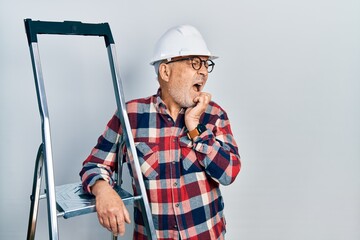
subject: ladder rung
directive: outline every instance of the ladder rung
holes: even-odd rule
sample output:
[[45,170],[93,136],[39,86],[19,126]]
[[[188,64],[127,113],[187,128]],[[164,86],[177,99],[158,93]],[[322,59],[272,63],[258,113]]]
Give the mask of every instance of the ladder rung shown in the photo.
[[[94,196],[84,192],[81,183],[75,183],[67,184],[55,187],[56,193],[56,200],[58,213],[57,216],[66,218],[65,219],[76,216],[93,212],[95,212],[95,198]],[[134,196],[120,187],[116,186],[115,189],[123,201],[125,205],[133,204],[134,200],[138,200],[142,198],[141,196]]]

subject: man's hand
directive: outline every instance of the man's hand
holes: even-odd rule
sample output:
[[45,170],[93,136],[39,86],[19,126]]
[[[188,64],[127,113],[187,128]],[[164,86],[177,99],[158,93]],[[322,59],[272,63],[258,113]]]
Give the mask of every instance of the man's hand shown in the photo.
[[188,130],[190,131],[196,128],[199,123],[201,115],[203,114],[211,100],[211,94],[209,93],[201,92],[198,96],[194,98],[195,107],[188,107],[185,113],[185,123]]
[[125,223],[131,223],[130,217],[128,212],[123,202],[119,196],[116,192],[107,182],[102,180],[98,180],[92,187],[91,189],[96,198],[96,209],[99,221],[101,225],[111,231],[115,236],[119,235],[123,236],[125,232]]

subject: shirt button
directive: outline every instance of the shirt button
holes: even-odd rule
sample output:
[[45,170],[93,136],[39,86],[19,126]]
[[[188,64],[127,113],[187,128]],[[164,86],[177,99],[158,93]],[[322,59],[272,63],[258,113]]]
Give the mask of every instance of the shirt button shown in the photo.
[[179,207],[179,203],[178,203],[174,205],[176,206],[174,207]]
[[174,225],[174,227],[176,230],[178,226],[176,225]]
[[173,185],[175,188],[177,185],[176,181]]

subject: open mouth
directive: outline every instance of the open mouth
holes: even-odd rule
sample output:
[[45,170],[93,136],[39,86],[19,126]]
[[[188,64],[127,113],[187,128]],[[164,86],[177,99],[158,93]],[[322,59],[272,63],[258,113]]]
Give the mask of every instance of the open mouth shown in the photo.
[[202,88],[203,84],[201,83],[197,83],[193,85],[194,88],[196,92],[200,92]]

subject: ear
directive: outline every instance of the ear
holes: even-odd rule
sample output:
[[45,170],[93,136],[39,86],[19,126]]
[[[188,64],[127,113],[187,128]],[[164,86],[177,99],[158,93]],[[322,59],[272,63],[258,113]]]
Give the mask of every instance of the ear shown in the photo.
[[169,81],[170,72],[170,68],[169,65],[165,64],[166,63],[161,63],[159,67],[159,74],[160,78],[167,82]]

